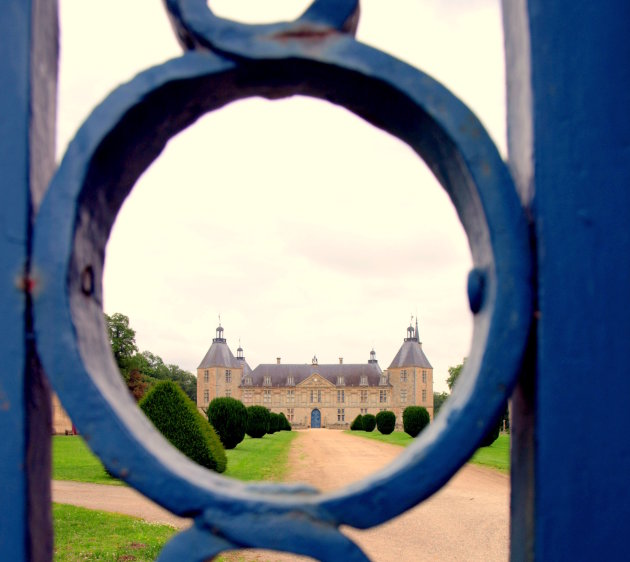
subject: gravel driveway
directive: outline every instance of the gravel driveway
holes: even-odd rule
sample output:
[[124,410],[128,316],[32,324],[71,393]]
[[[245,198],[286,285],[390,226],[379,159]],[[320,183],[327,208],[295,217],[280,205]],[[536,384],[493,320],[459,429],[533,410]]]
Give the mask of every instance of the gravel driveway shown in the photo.
[[[509,557],[509,477],[489,469],[467,465],[439,492],[419,506],[379,527],[365,531],[343,528],[343,532],[354,539],[374,562],[441,561],[478,561],[483,562],[506,561]],[[371,474],[391,461],[402,449],[396,446],[360,438],[336,430],[317,429],[299,431],[290,453],[288,481],[307,482],[327,491],[338,488]],[[189,526],[190,520],[175,517],[130,488],[55,481],[53,485],[53,501],[137,516],[147,520],[167,523],[179,527]],[[250,551],[244,558],[249,560],[272,561],[293,561],[310,559],[263,551]],[[234,560],[243,560],[243,551]]]

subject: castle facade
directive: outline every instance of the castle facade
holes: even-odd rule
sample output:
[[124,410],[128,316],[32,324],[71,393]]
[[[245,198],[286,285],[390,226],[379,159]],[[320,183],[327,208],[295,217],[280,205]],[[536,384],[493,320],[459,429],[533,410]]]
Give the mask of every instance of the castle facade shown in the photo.
[[284,364],[279,357],[274,364],[261,364],[252,370],[246,361],[240,346],[235,357],[228,346],[221,325],[216,330],[216,336],[197,370],[197,406],[203,412],[214,397],[229,396],[239,399],[247,406],[260,404],[277,413],[283,412],[294,428],[348,428],[358,414],[376,414],[383,409],[393,411],[396,416],[397,426],[402,427],[402,413],[407,406],[414,405],[425,406],[433,420],[433,369],[424,352],[418,336],[417,320],[415,328],[410,325],[401,347],[388,368],[383,371],[379,366],[374,349],[370,353],[370,359],[365,364],[346,364],[341,357],[336,364],[319,364],[315,356],[309,364]]

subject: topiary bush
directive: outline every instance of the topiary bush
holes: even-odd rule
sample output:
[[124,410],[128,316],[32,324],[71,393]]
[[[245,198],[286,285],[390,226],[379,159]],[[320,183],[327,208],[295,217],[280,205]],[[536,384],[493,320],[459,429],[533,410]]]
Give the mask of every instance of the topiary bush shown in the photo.
[[403,428],[406,433],[415,438],[430,422],[430,416],[426,408],[419,406],[408,406],[403,412]]
[[271,434],[276,433],[274,432],[280,431],[280,422],[281,422],[279,414],[270,411],[269,416],[269,424],[268,433]]
[[172,444],[184,454],[200,465],[220,473],[225,471],[227,464],[227,460],[224,449],[219,438],[211,425],[198,410],[196,406],[180,388],[173,381],[162,381],[155,385],[140,401],[139,406],[155,426],[166,438]]
[[379,432],[384,435],[389,435],[394,431],[396,422],[396,417],[394,413],[390,411],[381,411],[376,414],[376,425]]
[[363,430],[367,432],[371,432],[375,429],[376,425],[376,418],[374,415],[370,414],[364,414],[362,420]]
[[268,409],[262,406],[257,406],[255,405],[247,407],[247,426],[246,431],[247,435],[253,438],[262,438],[267,433],[269,426],[269,415],[270,413]]
[[350,427],[351,431],[358,431],[363,430],[363,416],[360,414],[355,417],[355,418]]
[[235,398],[227,397],[219,397],[212,400],[209,405],[206,412],[209,421],[217,433],[225,449],[234,449],[244,438],[247,425],[247,410],[243,403]]
[[290,422],[288,420],[283,412],[281,412],[280,414],[279,412],[280,420],[280,430],[283,431],[291,431],[292,429]]

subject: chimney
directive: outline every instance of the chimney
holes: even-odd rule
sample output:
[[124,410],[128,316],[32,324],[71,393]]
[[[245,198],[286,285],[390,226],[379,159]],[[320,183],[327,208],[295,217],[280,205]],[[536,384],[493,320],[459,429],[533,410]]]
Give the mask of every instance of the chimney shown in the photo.
[[278,365],[281,364],[281,358],[279,357],[277,357],[277,363]]
[[343,364],[343,357],[339,357],[339,364]]

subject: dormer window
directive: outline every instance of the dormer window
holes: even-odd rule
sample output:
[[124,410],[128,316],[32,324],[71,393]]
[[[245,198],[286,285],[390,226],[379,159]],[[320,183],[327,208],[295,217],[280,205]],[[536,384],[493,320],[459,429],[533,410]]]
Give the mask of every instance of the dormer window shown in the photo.
[[252,377],[250,376],[246,376],[244,379],[244,384],[250,386],[252,385]]
[[386,385],[388,381],[387,380],[387,376],[383,374],[380,378],[380,385]]
[[360,381],[360,385],[365,385],[366,387],[368,383],[367,379],[367,375],[361,375]]
[[287,378],[287,386],[292,386],[295,384],[294,381],[294,377],[293,375],[289,375]]
[[264,378],[263,385],[266,386],[271,386],[271,376],[269,375],[265,375]]
[[337,385],[339,386],[343,386],[345,385],[345,381],[344,376],[338,376],[337,379]]

